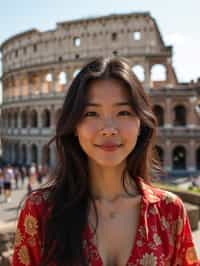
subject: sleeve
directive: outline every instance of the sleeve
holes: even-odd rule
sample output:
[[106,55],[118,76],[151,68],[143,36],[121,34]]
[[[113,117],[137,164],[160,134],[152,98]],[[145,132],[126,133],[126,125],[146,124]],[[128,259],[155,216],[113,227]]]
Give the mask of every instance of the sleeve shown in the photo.
[[192,234],[188,216],[185,208],[183,203],[179,198],[178,202],[179,212],[177,219],[176,236],[176,242],[174,255],[173,262],[172,266],[200,266],[200,261],[197,257],[197,255],[194,244],[192,238]]
[[34,205],[34,203],[28,198],[26,201],[24,206],[20,213],[17,226],[15,238],[13,258],[12,259],[12,266],[38,266],[40,263],[41,246],[41,242],[40,225],[38,216],[38,206]]

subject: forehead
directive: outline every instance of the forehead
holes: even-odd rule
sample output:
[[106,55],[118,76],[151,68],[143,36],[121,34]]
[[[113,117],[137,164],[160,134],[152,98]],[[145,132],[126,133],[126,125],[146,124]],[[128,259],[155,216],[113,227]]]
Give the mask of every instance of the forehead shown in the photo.
[[101,101],[108,101],[127,100],[130,98],[128,88],[123,85],[119,80],[115,80],[114,79],[110,80],[101,80],[93,81],[90,85],[88,89],[87,95],[87,99],[90,100]]

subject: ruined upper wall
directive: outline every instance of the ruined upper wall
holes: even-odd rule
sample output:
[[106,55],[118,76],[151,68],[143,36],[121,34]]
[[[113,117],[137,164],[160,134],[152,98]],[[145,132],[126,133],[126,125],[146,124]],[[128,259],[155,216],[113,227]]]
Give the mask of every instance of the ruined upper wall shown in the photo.
[[133,13],[129,14],[113,15],[94,18],[90,18],[59,23],[56,25],[56,29],[52,31],[41,32],[35,29],[14,36],[3,43],[0,48],[2,55],[3,74],[17,70],[34,66],[71,61],[76,60],[81,60],[85,61],[97,56],[109,56],[113,54],[128,57],[144,57],[148,56],[154,58],[165,58],[170,61],[172,54],[172,48],[165,46],[156,23],[149,13]]

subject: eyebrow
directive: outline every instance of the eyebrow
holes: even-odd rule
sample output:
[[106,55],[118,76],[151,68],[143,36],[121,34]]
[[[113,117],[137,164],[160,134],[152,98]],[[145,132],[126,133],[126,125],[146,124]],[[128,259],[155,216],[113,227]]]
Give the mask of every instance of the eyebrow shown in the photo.
[[[124,105],[128,106],[126,105],[130,106],[130,102],[116,102],[118,103],[114,103],[113,106],[126,106]],[[98,107],[103,106],[101,104],[92,102],[88,102],[87,101],[86,106],[93,106]]]

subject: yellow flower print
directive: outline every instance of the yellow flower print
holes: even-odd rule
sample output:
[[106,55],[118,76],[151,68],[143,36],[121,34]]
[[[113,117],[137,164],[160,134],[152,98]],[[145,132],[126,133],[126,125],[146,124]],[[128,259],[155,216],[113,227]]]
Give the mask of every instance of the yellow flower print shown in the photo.
[[156,266],[157,264],[157,259],[156,257],[153,253],[149,254],[148,253],[144,254],[144,255],[140,261],[140,264],[143,266]]
[[173,194],[173,193],[166,191],[165,192],[165,199],[164,199],[167,205],[168,204],[174,202],[176,199],[176,195]]
[[27,215],[26,215],[24,223],[25,229],[25,230],[29,235],[33,236],[37,233],[38,223],[36,219],[36,218],[29,214]]
[[17,228],[15,236],[15,245],[14,243],[15,247],[21,246],[20,245],[21,243],[23,238],[21,233],[19,229],[20,228]]
[[192,264],[196,262],[197,262],[198,258],[197,259],[197,255],[195,251],[194,247],[189,247],[186,252],[186,261],[188,264]]
[[27,266],[30,265],[30,260],[27,247],[24,245],[19,249],[18,256],[21,263]]
[[162,230],[169,230],[169,224],[165,217],[163,215],[161,218],[161,224]]
[[136,242],[136,244],[138,247],[142,247],[143,245],[143,241],[139,240]]
[[156,233],[154,233],[153,236],[154,241],[157,246],[161,244],[161,240],[159,235]]

